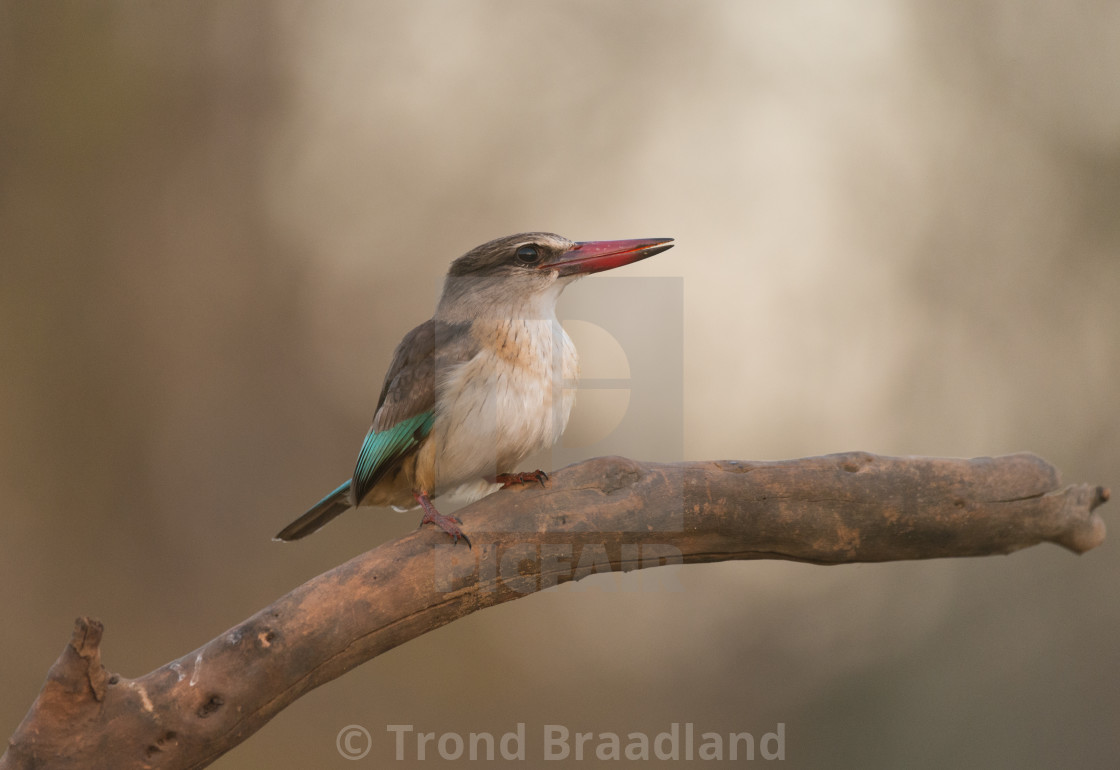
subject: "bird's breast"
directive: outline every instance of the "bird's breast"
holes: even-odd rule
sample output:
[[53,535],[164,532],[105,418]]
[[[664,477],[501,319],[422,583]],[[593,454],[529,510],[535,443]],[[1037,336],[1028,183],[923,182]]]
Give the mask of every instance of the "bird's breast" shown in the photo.
[[544,320],[510,320],[473,323],[471,333],[479,345],[479,351],[473,358],[442,373],[437,384],[436,419],[432,431],[436,444],[435,468],[436,486],[447,487],[513,470],[524,457],[555,444],[566,426],[574,400],[574,386],[579,373],[577,353],[569,337],[556,319]]

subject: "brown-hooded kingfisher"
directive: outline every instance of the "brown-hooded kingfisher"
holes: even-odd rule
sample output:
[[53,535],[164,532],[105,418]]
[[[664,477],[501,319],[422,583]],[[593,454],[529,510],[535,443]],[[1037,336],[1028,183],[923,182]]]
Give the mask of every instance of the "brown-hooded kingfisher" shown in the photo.
[[515,473],[514,468],[522,459],[557,442],[567,423],[580,368],[574,345],[556,318],[555,305],[564,287],[579,277],[632,263],[670,249],[673,238],[575,242],[554,234],[535,232],[502,237],[472,249],[451,264],[434,317],[409,332],[397,347],[383,385],[371,426],[362,444],[353,476],[280,532],[275,539],[289,542],[309,535],[349,508],[361,505],[390,506],[399,510],[423,507],[422,524],[434,522],[453,538],[471,542],[458,526],[462,521],[438,512],[431,499],[448,492],[475,500],[499,487],[547,479],[545,472]]

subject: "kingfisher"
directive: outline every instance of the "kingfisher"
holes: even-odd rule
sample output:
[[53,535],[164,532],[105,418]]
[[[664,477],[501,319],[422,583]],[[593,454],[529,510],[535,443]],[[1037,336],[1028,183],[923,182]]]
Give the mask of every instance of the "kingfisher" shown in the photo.
[[576,242],[552,233],[530,232],[500,238],[476,247],[451,263],[434,316],[405,335],[396,349],[381,390],[371,426],[362,443],[352,476],[277,534],[275,540],[293,541],[311,534],[348,509],[361,505],[388,506],[400,511],[422,507],[421,525],[433,522],[453,539],[470,543],[457,518],[439,513],[431,500],[445,493],[472,500],[508,486],[547,481],[545,471],[515,472],[516,466],[525,458],[556,443],[567,425],[579,372],[577,350],[556,317],[556,302],[567,285],[580,277],[636,262],[672,248],[672,238]]

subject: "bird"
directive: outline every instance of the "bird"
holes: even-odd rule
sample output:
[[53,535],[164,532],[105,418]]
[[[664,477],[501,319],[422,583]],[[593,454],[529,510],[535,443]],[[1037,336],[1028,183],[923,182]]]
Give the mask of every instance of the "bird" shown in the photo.
[[575,346],[556,318],[556,302],[565,288],[577,278],[640,261],[673,247],[673,238],[575,242],[553,233],[529,232],[499,238],[471,249],[451,263],[434,316],[407,333],[398,345],[384,379],[371,426],[361,445],[352,476],[274,536],[277,541],[292,541],[306,537],[352,507],[388,506],[400,511],[421,507],[424,513],[419,526],[432,522],[449,535],[455,545],[461,538],[471,547],[460,520],[438,512],[431,500],[446,493],[470,500],[509,486],[548,481],[545,471],[515,472],[516,465],[529,456],[556,443],[565,429],[573,403],[579,364]]

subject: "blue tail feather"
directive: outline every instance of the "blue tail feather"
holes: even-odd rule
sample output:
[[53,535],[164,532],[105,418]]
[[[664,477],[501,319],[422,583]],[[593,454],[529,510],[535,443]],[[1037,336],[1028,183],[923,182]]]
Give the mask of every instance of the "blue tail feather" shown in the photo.
[[312,507],[305,513],[278,533],[273,539],[280,541],[290,541],[300,539],[316,531],[342,513],[352,507],[350,499],[350,490],[351,482],[348,480],[326,496]]

